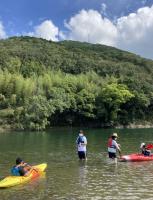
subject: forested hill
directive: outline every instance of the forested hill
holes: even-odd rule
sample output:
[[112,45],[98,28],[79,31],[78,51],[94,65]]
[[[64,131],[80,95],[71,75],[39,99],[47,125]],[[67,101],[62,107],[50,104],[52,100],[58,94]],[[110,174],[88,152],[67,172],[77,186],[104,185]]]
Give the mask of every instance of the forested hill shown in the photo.
[[92,70],[102,76],[113,75],[118,77],[121,75],[127,75],[130,73],[153,73],[153,61],[142,58],[140,56],[111,47],[100,45],[70,41],[59,42],[57,43],[41,39],[29,37],[14,37],[9,39],[0,41],[0,66],[2,69],[6,68],[12,72],[17,72],[17,71],[27,77],[34,74],[41,74],[45,71],[52,70],[61,70],[67,73],[77,74],[87,72]]
[[37,130],[44,129],[49,126],[58,125],[88,125],[101,127],[106,126],[127,125],[131,123],[146,123],[146,121],[152,123],[153,107],[153,61],[141,57],[134,54],[111,47],[95,44],[91,44],[71,41],[53,42],[31,37],[15,37],[4,40],[0,40],[0,125],[9,125],[14,128],[29,129]]

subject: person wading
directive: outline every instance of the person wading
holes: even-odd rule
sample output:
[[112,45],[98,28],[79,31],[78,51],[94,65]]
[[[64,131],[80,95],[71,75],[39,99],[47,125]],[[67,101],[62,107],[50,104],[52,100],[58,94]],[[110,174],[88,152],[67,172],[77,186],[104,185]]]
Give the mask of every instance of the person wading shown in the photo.
[[81,130],[80,129],[79,136],[77,137],[76,144],[77,144],[78,156],[80,160],[86,160],[87,158],[87,147],[86,149],[87,143],[87,139],[84,135],[84,132]]
[[117,158],[117,150],[119,152],[120,158],[121,156],[121,152],[120,145],[116,142],[118,141],[116,141],[118,137],[117,133],[113,133],[111,137],[109,138],[108,143],[108,154],[109,158],[113,159]]

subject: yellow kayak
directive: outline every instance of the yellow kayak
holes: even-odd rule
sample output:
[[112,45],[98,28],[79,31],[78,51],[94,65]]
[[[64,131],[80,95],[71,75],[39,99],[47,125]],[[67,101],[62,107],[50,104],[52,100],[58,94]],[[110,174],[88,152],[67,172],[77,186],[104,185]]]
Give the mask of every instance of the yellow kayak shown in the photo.
[[41,164],[40,164],[32,167],[35,169],[32,169],[30,174],[27,176],[9,176],[0,181],[0,188],[5,188],[14,186],[25,183],[37,177],[41,176],[47,167],[47,164],[45,163]]

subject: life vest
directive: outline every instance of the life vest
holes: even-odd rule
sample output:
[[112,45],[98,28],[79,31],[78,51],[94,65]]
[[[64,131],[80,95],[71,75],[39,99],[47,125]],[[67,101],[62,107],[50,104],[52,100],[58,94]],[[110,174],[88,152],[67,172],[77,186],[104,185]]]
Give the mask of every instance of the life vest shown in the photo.
[[116,146],[112,144],[113,140],[112,138],[109,138],[108,143],[108,147],[111,148],[116,149]]
[[83,140],[84,136],[79,136],[77,139],[77,144],[84,143],[84,138]]
[[147,150],[149,150],[153,149],[153,144],[147,144],[146,147]]
[[20,176],[20,171],[19,167],[14,166],[11,170],[12,175],[15,176]]

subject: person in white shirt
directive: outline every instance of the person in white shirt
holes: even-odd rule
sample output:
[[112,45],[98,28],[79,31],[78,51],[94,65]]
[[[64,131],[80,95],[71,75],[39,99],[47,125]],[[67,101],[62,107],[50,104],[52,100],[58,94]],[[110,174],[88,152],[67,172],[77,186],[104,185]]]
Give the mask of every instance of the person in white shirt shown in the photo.
[[109,138],[108,143],[108,152],[109,158],[115,159],[117,156],[116,157],[117,149],[121,157],[121,151],[120,146],[116,141],[118,137],[117,133],[113,133],[111,137]]
[[85,160],[87,157],[87,147],[86,149],[87,145],[87,139],[84,135],[84,132],[81,130],[80,129],[79,136],[77,137],[76,144],[77,144],[78,156],[80,160]]
[[150,156],[151,152],[150,147],[149,149],[150,144],[146,145],[145,143],[141,143],[140,147],[141,151],[141,153],[145,156]]

